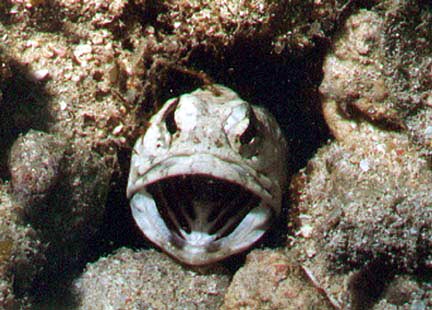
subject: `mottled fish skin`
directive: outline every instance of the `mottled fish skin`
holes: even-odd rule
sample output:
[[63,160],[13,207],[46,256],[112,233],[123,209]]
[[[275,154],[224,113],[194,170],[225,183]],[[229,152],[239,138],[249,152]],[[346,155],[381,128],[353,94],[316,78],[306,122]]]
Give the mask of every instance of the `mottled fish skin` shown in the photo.
[[151,119],[149,128],[137,141],[133,150],[127,192],[133,216],[137,224],[146,237],[171,256],[186,264],[193,265],[209,264],[245,250],[257,241],[266,231],[274,217],[280,215],[282,195],[286,185],[286,142],[276,121],[264,108],[252,105],[244,101],[232,89],[219,85],[212,85],[169,100],[163,106]]

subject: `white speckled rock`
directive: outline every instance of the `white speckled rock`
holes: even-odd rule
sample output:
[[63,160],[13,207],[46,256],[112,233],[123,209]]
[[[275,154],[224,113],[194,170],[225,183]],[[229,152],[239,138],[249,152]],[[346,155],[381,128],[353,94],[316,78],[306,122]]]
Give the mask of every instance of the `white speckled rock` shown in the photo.
[[204,309],[208,310],[217,309],[221,306],[225,291],[229,284],[230,275],[222,269],[217,268],[207,269],[190,269],[183,267],[168,257],[154,250],[144,250],[137,252],[123,247],[116,253],[87,266],[86,271],[73,283],[73,289],[76,293],[79,305],[76,309],[83,310],[120,309],[124,310],[141,309]]

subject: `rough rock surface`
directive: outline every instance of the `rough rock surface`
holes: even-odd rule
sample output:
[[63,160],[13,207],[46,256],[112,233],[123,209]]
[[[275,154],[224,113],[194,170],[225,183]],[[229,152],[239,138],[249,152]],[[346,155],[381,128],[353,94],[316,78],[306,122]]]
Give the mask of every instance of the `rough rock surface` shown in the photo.
[[[381,65],[384,59],[390,63],[393,59],[384,56],[387,51],[380,39],[387,36],[382,33],[389,22],[374,11],[363,10],[347,19],[344,33],[336,43],[333,52],[329,54],[325,62],[325,75],[321,88],[324,100],[323,109],[329,126],[338,141],[322,150],[316,158],[310,162],[307,171],[308,177],[313,183],[317,161],[325,163],[327,174],[333,177],[317,176],[320,180],[325,180],[325,188],[335,191],[326,202],[330,211],[338,215],[335,219],[346,235],[356,231],[358,236],[331,240],[329,245],[333,247],[358,245],[348,251],[338,251],[350,261],[355,255],[354,263],[358,258],[363,266],[372,247],[372,256],[381,258],[393,250],[405,252],[405,254],[395,253],[391,260],[392,264],[406,271],[412,271],[420,265],[430,266],[431,254],[429,250],[432,234],[430,229],[432,222],[432,211],[430,158],[424,157],[424,149],[429,147],[425,144],[416,146],[417,139],[412,139],[412,132],[408,127],[406,132],[397,133],[379,129],[364,122],[364,116],[375,125],[379,118],[383,118],[390,122],[396,119],[404,123],[408,111],[401,106],[401,99],[397,105],[390,99],[401,95],[399,90],[386,74]],[[348,224],[339,222],[341,216],[352,217]],[[355,204],[361,205],[366,208],[368,213],[358,213],[359,208]],[[346,115],[346,110],[357,110],[360,114]],[[365,239],[369,234],[372,244],[370,249]],[[409,82],[415,84],[418,77],[425,82],[421,74]],[[423,90],[422,97],[430,94],[430,88]],[[344,206],[337,209],[330,208],[331,204]],[[422,121],[422,126],[428,126],[432,123]],[[401,7],[397,7],[393,13],[397,15]],[[371,217],[363,224],[364,216]],[[370,23],[374,27],[366,27]],[[356,229],[364,225],[363,229]]]
[[[420,145],[424,154],[431,154],[432,130],[431,126],[432,114],[431,96],[432,82],[431,70],[432,66],[432,14],[430,3],[405,1],[384,1],[373,10],[361,10],[348,18],[340,34],[336,39],[324,63],[325,76],[320,89],[327,101],[335,101],[345,118],[366,119],[381,127],[392,129],[406,129],[413,141]],[[327,113],[324,107],[324,112],[329,123],[332,123],[331,117],[335,117],[333,109]],[[333,133],[337,138],[341,138],[341,132],[334,128]]]
[[225,290],[229,283],[230,277],[226,271],[218,266],[210,269],[191,269],[182,266],[164,254],[151,250],[134,251],[123,247],[115,253],[94,263],[88,265],[85,271],[74,283],[73,287],[76,293],[77,309],[89,310],[98,309],[192,309],[218,309],[222,303]]
[[430,307],[430,303],[432,291],[432,284],[418,280],[419,277],[407,275],[398,275],[391,280],[385,289],[381,300],[374,306],[374,310],[383,310],[387,309],[391,310],[404,309],[427,309]]
[[46,263],[46,259],[44,253],[45,248],[40,240],[36,231],[31,227],[26,225],[20,218],[22,211],[21,207],[14,201],[9,193],[10,191],[7,185],[1,183],[0,188],[0,309],[24,309],[30,307],[31,303],[28,293],[32,286],[34,278]]
[[[39,298],[48,301],[43,287],[50,283],[54,287],[73,273],[58,273],[58,269],[69,270],[86,260],[88,252],[102,253],[106,250],[98,248],[98,240],[89,240],[99,228],[105,231],[100,233],[108,244],[127,244],[134,226],[128,221],[127,204],[124,191],[132,144],[145,127],[149,114],[168,98],[195,88],[211,80],[225,83],[258,102],[278,110],[276,102],[286,103],[286,92],[295,99],[299,97],[286,74],[292,74],[300,81],[309,83],[301,97],[316,97],[319,77],[307,78],[308,72],[320,70],[318,57],[304,57],[303,53],[311,53],[328,37],[345,8],[346,1],[297,1],[293,7],[284,1],[165,1],[119,0],[113,1],[7,0],[0,2],[0,176],[12,193],[21,212],[13,222],[20,221],[30,230],[36,230],[48,261],[43,267],[36,261],[26,277],[35,279],[37,284],[19,283],[16,287],[34,287]],[[311,103],[309,110],[280,108],[296,119],[299,112],[307,122],[299,122],[298,132],[309,134],[316,146],[319,142],[314,133],[326,132],[318,125],[313,131],[301,129],[311,123],[322,123],[319,111]],[[12,276],[1,277],[12,295]],[[111,184],[108,201],[105,194]],[[105,222],[100,226],[105,209]],[[17,233],[14,239],[25,238]],[[282,86],[274,80],[284,80]],[[3,306],[7,300],[3,298],[0,302]],[[37,247],[29,252],[39,252]],[[292,59],[300,59],[300,65]],[[310,153],[313,147],[306,146]]]
[[[49,194],[51,192],[61,176],[61,163],[64,157],[65,147],[60,139],[46,133],[31,130],[24,136],[19,137],[11,148],[9,164],[11,177],[11,183],[13,187],[13,192],[17,200],[26,208],[31,208],[31,206],[44,202]],[[26,212],[31,213],[32,209]]]
[[[240,307],[241,302],[277,309],[279,305],[311,305],[322,298],[334,308],[369,309],[426,309],[431,306],[431,211],[432,97],[431,92],[432,10],[429,1],[353,1],[347,0],[327,1],[219,0],[215,1],[75,0],[0,0],[0,179],[0,308],[31,308],[34,290],[42,285],[41,278],[55,286],[74,273],[56,273],[61,266],[72,267],[87,259],[87,250],[101,256],[104,251],[95,240],[89,242],[88,237],[100,229],[107,243],[115,246],[132,244],[133,226],[128,220],[127,202],[124,191],[132,145],[145,127],[149,114],[167,99],[213,80],[234,89],[249,102],[265,105],[280,121],[295,155],[289,164],[295,172],[309,162],[292,182],[289,224],[288,243],[283,251],[269,250],[251,256],[234,280],[225,301],[225,307]],[[270,299],[264,301],[250,295],[262,282],[275,289]],[[304,294],[285,296],[287,283],[310,290],[310,301]],[[328,125],[335,140],[317,150],[328,137]],[[40,299],[49,303],[51,297],[41,290]],[[282,271],[267,264],[282,261]],[[142,255],[123,250],[121,256]],[[322,107],[318,89],[321,80]],[[113,299],[121,295],[113,291]],[[82,284],[80,289],[90,294]]]
[[[105,165],[99,155],[87,150],[83,147],[79,148],[72,144],[68,144],[60,138],[40,131],[31,130],[16,140],[11,149],[10,156],[10,168],[12,191],[14,197],[22,209],[19,217],[23,223],[28,224],[38,232],[41,241],[45,246],[44,255],[48,258],[42,278],[48,278],[43,282],[52,282],[59,272],[64,272],[79,261],[89,251],[88,242],[94,238],[102,223],[111,172]],[[37,286],[50,285],[38,282]]]
[[[323,113],[336,140],[321,148],[302,171],[293,179],[291,190],[293,205],[290,214],[294,236],[289,253],[298,257],[300,264],[308,269],[322,288],[342,309],[392,309],[400,306],[424,309],[432,306],[432,300],[429,293],[432,256],[432,173],[429,153],[430,145],[416,138],[411,127],[406,125],[413,115],[426,115],[429,108],[425,102],[419,105],[414,104],[413,98],[419,95],[425,98],[430,95],[430,88],[400,88],[407,80],[395,72],[400,72],[394,59],[387,54],[386,44],[396,37],[383,29],[395,31],[401,26],[392,18],[407,9],[407,2],[385,1],[380,6],[366,10],[361,10],[348,18],[324,63],[324,78],[320,89],[323,96]],[[428,81],[426,69],[422,66],[408,83],[412,86]],[[395,44],[392,53],[399,51],[407,62],[406,53],[414,52],[400,42]],[[431,123],[427,116],[416,119],[417,125],[425,130]],[[403,287],[412,288],[398,300],[392,292]],[[427,16],[428,5],[417,4],[413,6]],[[428,26],[419,23],[416,27],[422,30],[413,36],[419,38]],[[420,52],[419,56],[429,60],[430,54]],[[392,9],[383,14],[382,7]],[[400,100],[403,93],[407,101]],[[412,25],[416,23],[411,20],[407,25]]]
[[[297,220],[295,249],[301,248],[299,257],[307,267],[323,281],[322,285],[330,291],[338,292],[335,297],[344,305],[353,304],[372,304],[384,289],[387,282],[396,274],[416,274],[431,269],[432,247],[432,207],[431,189],[432,175],[427,161],[423,159],[411,144],[406,135],[383,132],[366,123],[353,124],[356,128],[346,140],[323,147],[302,173],[296,177],[293,183],[293,191],[298,192],[294,198],[296,202],[291,215]],[[343,281],[334,281],[341,276]],[[349,293],[351,301],[347,301]],[[351,275],[354,270],[357,274]]]
[[254,250],[247,257],[244,267],[238,270],[233,279],[226,293],[223,307],[221,309],[225,310],[244,309],[258,309],[269,310],[284,309],[288,310],[301,309],[332,309],[332,306],[323,294],[313,284],[299,264],[296,257],[286,255],[282,252],[276,252],[272,250]]

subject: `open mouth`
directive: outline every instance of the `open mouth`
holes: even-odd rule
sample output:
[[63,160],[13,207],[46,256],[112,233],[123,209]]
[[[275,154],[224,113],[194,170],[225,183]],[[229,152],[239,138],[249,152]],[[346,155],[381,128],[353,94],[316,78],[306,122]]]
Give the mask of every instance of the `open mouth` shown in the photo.
[[[164,179],[147,186],[147,190],[155,200],[159,213],[173,234],[173,242],[182,248],[185,242],[199,246],[205,246],[218,240],[229,235],[253,208],[259,205],[260,199],[249,191],[239,185],[226,181],[203,175],[183,175]],[[210,251],[215,249],[206,248]]]
[[185,175],[170,176],[153,182],[134,195],[131,202],[132,210],[135,219],[146,236],[176,258],[186,263],[197,265],[211,262],[241,251],[248,247],[262,236],[268,227],[273,212],[260,197],[244,187],[233,182],[204,174],[183,174]]

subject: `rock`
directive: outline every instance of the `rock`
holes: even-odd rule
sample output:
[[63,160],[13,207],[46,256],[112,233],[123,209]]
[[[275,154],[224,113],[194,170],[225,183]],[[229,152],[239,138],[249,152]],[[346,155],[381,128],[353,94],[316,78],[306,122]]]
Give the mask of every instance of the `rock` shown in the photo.
[[[14,195],[23,207],[24,213],[29,223],[46,237],[48,243],[64,248],[67,252],[74,248],[75,242],[82,242],[83,238],[89,240],[101,224],[111,173],[99,156],[80,145],[71,145],[64,142],[58,137],[46,133],[30,130],[27,134],[17,139],[11,150],[10,158],[10,168],[11,178]],[[63,243],[67,241],[71,242],[66,247]],[[86,247],[83,243],[80,247]]]
[[[319,208],[320,202],[313,203],[312,207],[319,207],[314,212],[324,212],[337,214],[337,218],[330,220],[330,216],[326,221],[330,223],[318,229],[318,233],[324,236],[324,240],[334,254],[333,259],[337,262],[357,267],[367,264],[376,259],[389,259],[393,266],[405,272],[412,272],[422,265],[429,265],[428,261],[432,258],[432,252],[428,249],[432,243],[432,211],[430,207],[432,200],[430,195],[432,176],[427,163],[410,143],[407,137],[403,135],[382,132],[367,125],[360,125],[359,129],[351,139],[351,143],[336,143],[319,153],[323,158],[318,157],[310,163],[311,173],[320,179],[329,178],[325,185],[326,190],[325,209]],[[315,196],[320,189],[310,182],[310,195]],[[364,161],[368,162],[369,170],[361,169]],[[313,217],[317,219],[325,213],[318,213]],[[331,221],[336,221],[332,227]]]
[[[382,64],[385,58],[381,49],[381,40],[384,29],[384,21],[377,12],[369,10],[360,10],[360,12],[349,17],[346,22],[342,33],[334,43],[332,49],[325,59],[324,66],[324,78],[320,90],[324,97],[323,108],[327,123],[337,139],[342,139],[349,128],[337,128],[343,125],[334,118],[340,113],[345,119],[356,118],[362,118],[378,124],[383,124],[395,128],[402,127],[402,118],[390,98],[391,92],[388,87]],[[337,105],[338,111],[331,107],[333,103]]]
[[[294,179],[291,185],[293,205],[290,211],[290,225],[294,232],[289,253],[296,253],[300,264],[310,270],[319,284],[342,308],[364,309],[391,309],[399,302],[390,292],[395,279],[411,279],[395,286],[410,285],[409,281],[421,281],[420,274],[429,273],[432,266],[432,195],[432,173],[428,157],[430,153],[428,139],[417,139],[415,126],[426,138],[428,123],[429,108],[425,102],[418,104],[416,98],[425,97],[430,89],[423,86],[430,82],[423,67],[415,73],[413,59],[419,58],[427,64],[431,55],[420,50],[417,56],[413,54],[414,46],[423,42],[422,37],[429,33],[417,16],[408,17],[410,12],[416,11],[426,18],[430,15],[427,4],[420,4],[410,7],[407,2],[384,1],[383,6],[392,12],[384,14],[375,7],[360,10],[348,18],[324,62],[324,78],[320,89],[323,101],[323,114],[336,140],[322,147]],[[420,309],[430,307],[432,303],[430,296],[423,293],[402,295],[404,302]],[[407,75],[401,74],[399,61],[407,64]],[[427,291],[428,283],[419,285],[418,292]],[[396,37],[409,34],[404,44]],[[416,126],[409,125],[414,115]],[[418,34],[414,30],[415,26],[419,28]]]
[[[432,155],[431,139],[427,134],[427,127],[432,118],[431,92],[432,84],[430,69],[432,62],[431,24],[432,16],[430,3],[411,3],[407,1],[386,1],[382,4],[389,14],[377,9],[367,10],[363,9],[348,18],[341,33],[334,42],[332,49],[325,59],[324,66],[325,75],[320,90],[324,96],[324,115],[334,135],[339,139],[343,137],[342,128],[337,128],[335,121],[336,115],[342,113],[346,119],[365,119],[385,128],[394,129],[406,129],[414,142],[423,147],[422,154]],[[333,103],[335,103],[339,111],[335,113]]]
[[20,204],[25,223],[37,231],[42,242],[46,245],[45,255],[48,259],[44,271],[38,275],[39,287],[53,285],[57,276],[64,278],[60,273],[75,268],[88,254],[88,242],[95,236],[102,223],[105,208],[105,204],[112,170],[108,168],[98,155],[79,145],[67,144],[58,137],[47,133],[30,130],[27,134],[17,139],[11,150],[10,169],[14,196]]
[[219,309],[222,302],[224,293],[229,283],[229,276],[226,271],[218,267],[207,269],[190,269],[179,264],[164,254],[151,250],[134,251],[123,247],[115,253],[107,257],[101,258],[96,262],[88,265],[84,273],[74,282],[73,286],[78,302],[77,309],[95,310],[100,309],[187,309]]
[[225,296],[224,304],[221,310],[259,309],[266,310],[287,309],[333,309],[331,305],[319,288],[315,287],[294,256],[286,255],[284,253],[270,250],[254,250],[247,257],[246,263],[235,275]]
[[0,184],[0,308],[8,310],[29,308],[31,304],[31,298],[29,292],[34,283],[35,278],[41,269],[46,264],[45,247],[40,240],[36,231],[22,221],[20,214],[22,213],[21,207],[10,197],[8,185]]
[[9,157],[9,163],[11,178],[14,194],[18,200],[25,208],[43,202],[53,189],[61,175],[61,164],[64,158],[65,146],[57,137],[40,131],[30,130],[27,134],[18,138],[12,146]]
[[[421,270],[431,268],[432,250],[432,198],[431,194],[432,174],[426,160],[422,158],[410,142],[406,135],[384,132],[366,123],[356,125],[357,129],[342,141],[333,143],[322,148],[293,182],[294,198],[295,204],[291,212],[292,219],[296,224],[297,237],[295,249],[301,249],[299,259],[320,278],[325,279],[327,289],[339,292],[338,300],[347,300],[343,295],[351,292],[354,303],[363,303],[373,305],[379,295],[377,291],[384,289],[388,280],[395,274],[415,274]],[[350,282],[349,288],[340,285],[341,281],[337,279],[345,273],[345,281]],[[312,231],[307,239],[301,232],[305,225]],[[364,169],[364,162],[368,162],[368,169]],[[361,300],[355,301],[356,296],[361,296]],[[349,276],[353,271],[359,272],[355,275]],[[367,288],[374,287],[375,293]],[[371,283],[379,281],[379,285]]]
[[[430,271],[430,216],[428,212],[430,168],[426,163],[431,154],[431,9],[429,1],[297,1],[293,6],[284,1],[195,1],[97,0],[31,1],[11,0],[0,6],[2,42],[0,53],[0,146],[1,208],[15,211],[0,218],[3,265],[0,278],[0,303],[30,308],[27,296],[33,287],[43,287],[39,271],[65,279],[72,275],[67,269],[86,259],[88,241],[98,228],[105,210],[106,192],[110,191],[112,213],[127,218],[124,190],[130,158],[130,146],[146,127],[148,115],[167,99],[213,80],[228,85],[252,101],[263,103],[283,121],[296,161],[290,164],[295,171],[316,153],[315,157],[292,183],[289,246],[283,255],[291,258],[280,258],[289,266],[298,264],[316,279],[313,286],[335,300],[342,308],[364,300],[365,306],[394,305],[395,299],[385,295],[395,276],[415,281],[418,273]],[[317,146],[329,136],[321,115],[318,88],[324,73],[322,95],[324,116],[336,140],[316,151]],[[11,146],[18,139],[19,148],[28,150],[11,165],[16,169],[10,175],[6,165]],[[415,309],[430,308],[429,296],[415,293],[404,299]],[[35,146],[34,153],[22,143],[31,129],[45,130],[41,137],[28,136],[47,148]],[[16,278],[9,267],[18,266],[13,257],[22,257],[23,267]],[[46,70],[38,81],[30,78],[33,70]],[[114,229],[107,222],[104,238]],[[47,275],[44,283],[59,284]],[[2,236],[14,236],[11,253],[10,240]],[[48,301],[51,297],[42,292],[41,298]],[[427,289],[419,284],[417,292]]]
[[383,301],[378,304],[373,310],[384,309],[390,309],[398,307],[406,307],[412,309],[426,309],[426,306],[431,304],[432,298],[432,287],[430,283],[419,281],[418,282],[415,276],[403,275],[397,275],[392,279],[385,289],[383,296]]

